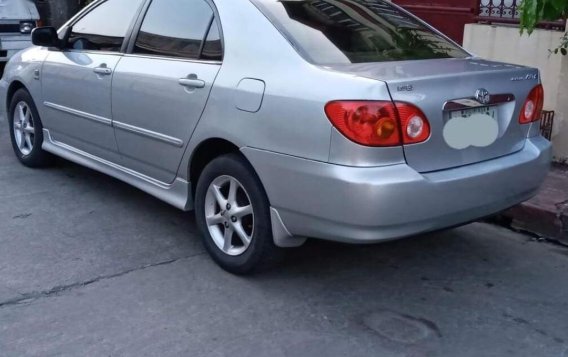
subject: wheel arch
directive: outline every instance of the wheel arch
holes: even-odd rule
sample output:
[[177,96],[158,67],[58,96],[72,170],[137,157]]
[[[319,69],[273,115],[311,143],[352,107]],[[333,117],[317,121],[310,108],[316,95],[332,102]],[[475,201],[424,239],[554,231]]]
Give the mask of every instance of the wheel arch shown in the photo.
[[24,89],[29,92],[28,88],[22,82],[18,80],[13,80],[10,84],[7,91],[5,107],[8,113],[12,99],[16,92],[20,89]]
[[191,186],[191,193],[194,198],[198,180],[206,165],[217,157],[231,153],[237,153],[239,154],[248,161],[240,152],[240,149],[237,145],[230,141],[222,138],[209,138],[204,140],[199,144],[196,147],[193,151],[190,158],[188,170],[188,175]]
[[195,198],[195,193],[198,179],[206,166],[213,160],[218,157],[226,154],[235,153],[239,154],[250,166],[262,185],[261,189],[265,191],[268,201],[270,207],[271,227],[275,244],[279,247],[285,248],[298,247],[304,244],[307,238],[302,237],[295,237],[289,232],[276,209],[272,208],[270,197],[266,191],[266,188],[262,179],[250,161],[241,151],[239,147],[232,142],[228,140],[220,138],[209,138],[197,145],[190,158],[188,171],[190,181],[191,197]]

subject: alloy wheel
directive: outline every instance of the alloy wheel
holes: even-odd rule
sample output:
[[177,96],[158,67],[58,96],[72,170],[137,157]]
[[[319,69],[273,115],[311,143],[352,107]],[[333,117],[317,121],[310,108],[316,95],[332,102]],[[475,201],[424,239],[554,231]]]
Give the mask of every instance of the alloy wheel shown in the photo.
[[254,232],[254,216],[252,204],[249,195],[241,183],[233,177],[227,175],[223,175],[215,179],[210,185],[207,191],[205,199],[205,216],[208,229],[212,239],[217,247],[226,254],[232,256],[237,256],[242,254],[250,247]]
[[16,105],[13,115],[13,128],[16,144],[22,155],[27,156],[32,152],[34,144],[35,129],[34,128],[34,121],[31,109],[26,102],[22,101]]

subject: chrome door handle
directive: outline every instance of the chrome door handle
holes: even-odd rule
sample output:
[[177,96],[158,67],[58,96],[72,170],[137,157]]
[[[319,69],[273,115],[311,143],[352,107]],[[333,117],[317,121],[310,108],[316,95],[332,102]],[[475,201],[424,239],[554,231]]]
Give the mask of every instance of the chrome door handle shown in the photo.
[[206,84],[205,81],[193,77],[193,76],[189,76],[186,78],[180,78],[178,82],[182,86],[190,88],[204,88]]
[[100,66],[93,69],[94,73],[101,75],[111,75],[112,73],[112,69],[103,64],[103,65]]

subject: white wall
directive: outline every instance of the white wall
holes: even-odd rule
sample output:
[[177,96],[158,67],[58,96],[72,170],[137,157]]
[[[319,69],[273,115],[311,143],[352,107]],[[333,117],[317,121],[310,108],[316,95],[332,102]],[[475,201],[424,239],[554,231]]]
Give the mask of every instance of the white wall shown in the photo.
[[556,161],[563,161],[568,160],[568,56],[554,55],[549,55],[549,49],[557,48],[562,32],[536,29],[531,36],[520,35],[518,27],[510,26],[499,26],[480,24],[469,24],[465,26],[464,47],[471,52],[483,58],[540,68],[542,80],[545,90],[545,110],[555,110],[555,125],[553,135],[554,153]]

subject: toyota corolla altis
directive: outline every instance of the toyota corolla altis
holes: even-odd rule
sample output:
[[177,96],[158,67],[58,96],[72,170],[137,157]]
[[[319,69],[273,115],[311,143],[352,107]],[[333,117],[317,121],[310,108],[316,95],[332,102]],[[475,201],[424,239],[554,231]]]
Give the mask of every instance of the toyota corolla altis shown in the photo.
[[208,251],[219,265],[233,273],[245,273],[275,259],[283,248],[301,246],[308,237],[352,243],[374,243],[463,224],[500,211],[532,197],[547,174],[551,156],[550,143],[538,134],[544,94],[537,69],[478,59],[423,22],[390,2],[379,0],[97,0],[58,30],[40,27],[33,32],[34,47],[19,53],[10,61],[0,85],[0,108],[8,119],[14,152],[22,164],[32,167],[46,166],[56,155],[116,177],[183,210],[194,210]]

